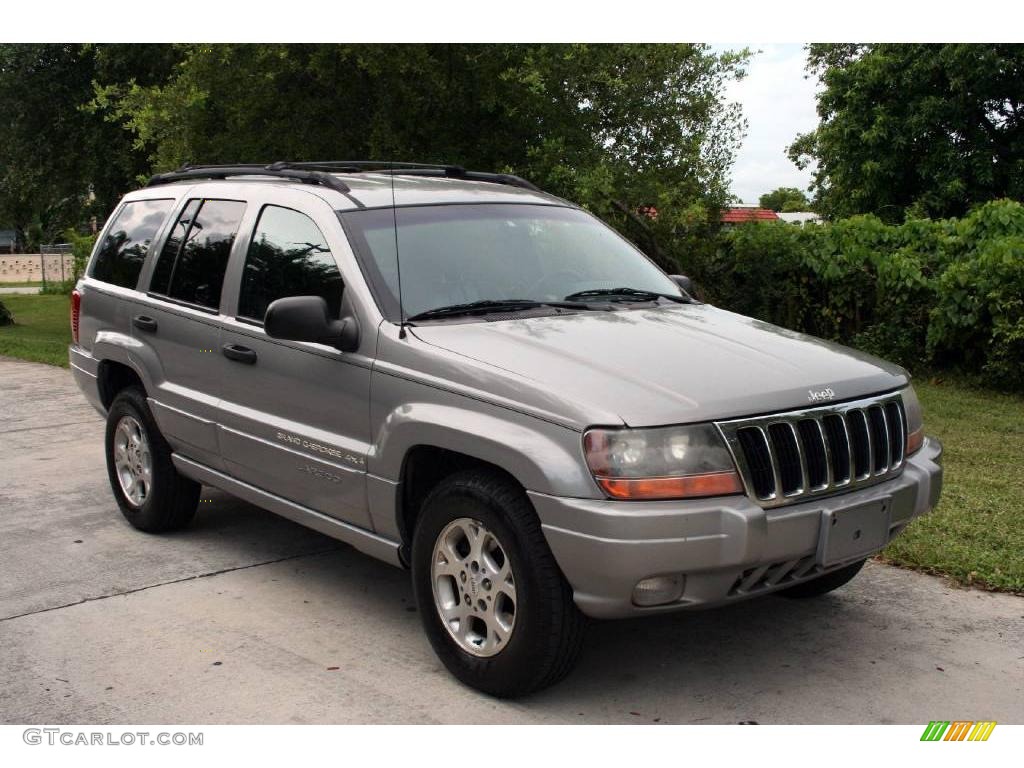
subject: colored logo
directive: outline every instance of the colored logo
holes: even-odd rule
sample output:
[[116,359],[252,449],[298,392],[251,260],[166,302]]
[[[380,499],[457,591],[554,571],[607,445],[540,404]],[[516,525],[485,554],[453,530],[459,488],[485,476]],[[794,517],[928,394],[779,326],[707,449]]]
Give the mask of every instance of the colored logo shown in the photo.
[[993,721],[930,721],[921,737],[920,741],[987,741],[997,723]]

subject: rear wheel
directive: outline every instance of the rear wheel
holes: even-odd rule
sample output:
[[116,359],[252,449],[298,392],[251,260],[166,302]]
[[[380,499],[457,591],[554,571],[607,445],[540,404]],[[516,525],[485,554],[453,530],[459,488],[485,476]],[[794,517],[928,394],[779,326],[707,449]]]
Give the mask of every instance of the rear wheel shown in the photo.
[[780,591],[779,595],[790,598],[809,598],[823,595],[843,586],[855,577],[860,572],[866,561],[862,560],[812,580],[798,584]]
[[199,484],[180,475],[171,461],[171,449],[157,427],[140,388],[126,387],[115,398],[108,411],[105,443],[108,473],[114,495],[123,515],[135,527],[146,532],[160,532],[188,526],[195,514],[201,488]]
[[572,593],[547,546],[534,510],[520,487],[496,472],[470,471],[454,475],[441,482],[426,499],[414,535],[412,551],[413,586],[425,631],[437,655],[449,670],[465,684],[499,697],[521,696],[556,683],[570,671],[579,655],[585,621],[573,602]]

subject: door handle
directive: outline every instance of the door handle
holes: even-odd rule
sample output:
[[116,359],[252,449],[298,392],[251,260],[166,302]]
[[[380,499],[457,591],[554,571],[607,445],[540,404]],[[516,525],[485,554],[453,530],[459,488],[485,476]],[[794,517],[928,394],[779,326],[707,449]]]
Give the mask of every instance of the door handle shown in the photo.
[[257,360],[257,353],[253,350],[239,345],[231,344],[223,346],[222,351],[225,356],[230,359],[239,362],[247,364],[255,364]]
[[135,327],[141,330],[149,332],[156,332],[158,326],[157,321],[150,317],[142,315],[133,317],[132,323]]

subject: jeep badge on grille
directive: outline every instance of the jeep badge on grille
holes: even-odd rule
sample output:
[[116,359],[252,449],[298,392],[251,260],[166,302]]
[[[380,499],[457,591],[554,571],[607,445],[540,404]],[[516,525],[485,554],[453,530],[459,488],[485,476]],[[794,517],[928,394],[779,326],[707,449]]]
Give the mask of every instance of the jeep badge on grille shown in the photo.
[[820,390],[808,390],[808,398],[810,402],[818,402],[831,400],[835,398],[835,393],[831,387]]

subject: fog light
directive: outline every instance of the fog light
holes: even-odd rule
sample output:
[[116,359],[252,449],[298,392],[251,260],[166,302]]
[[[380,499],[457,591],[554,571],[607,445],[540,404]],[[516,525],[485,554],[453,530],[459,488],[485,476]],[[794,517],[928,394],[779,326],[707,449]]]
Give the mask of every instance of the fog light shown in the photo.
[[679,599],[682,595],[685,582],[685,577],[679,574],[650,577],[642,580],[635,585],[632,596],[632,600],[635,605],[645,607],[660,605],[673,602]]

